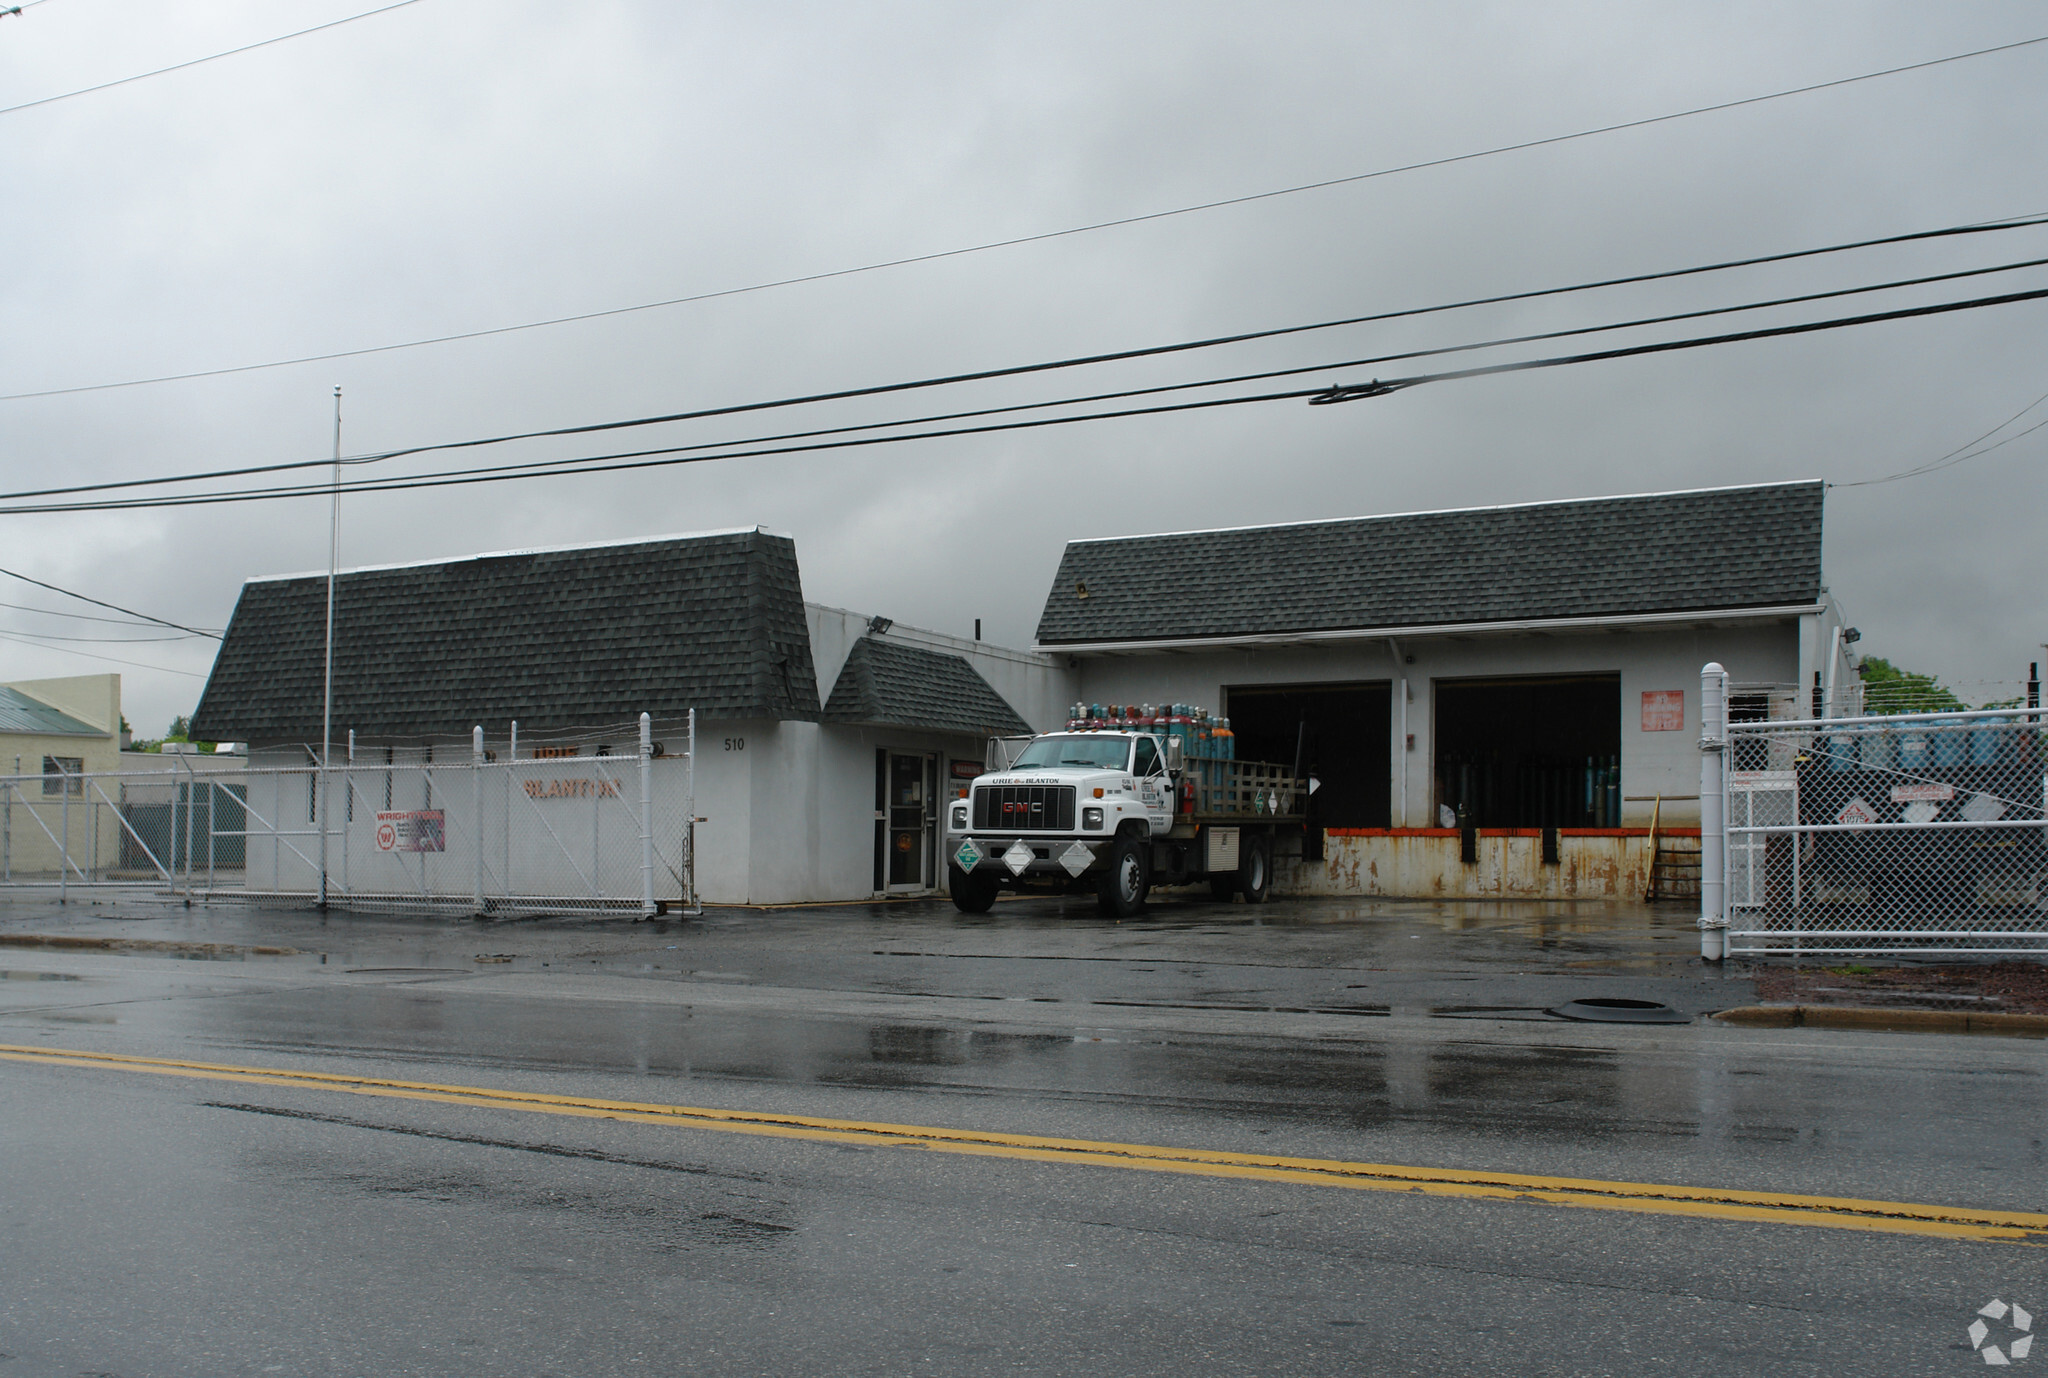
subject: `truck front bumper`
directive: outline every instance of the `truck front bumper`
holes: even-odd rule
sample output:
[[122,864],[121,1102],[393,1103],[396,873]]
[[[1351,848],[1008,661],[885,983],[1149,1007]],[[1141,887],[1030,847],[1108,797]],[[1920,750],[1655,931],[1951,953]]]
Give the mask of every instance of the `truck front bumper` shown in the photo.
[[949,864],[965,872],[992,871],[1018,879],[1029,877],[1076,879],[1102,867],[1108,839],[1099,836],[1043,835],[1021,837],[1010,835],[955,834],[948,837]]

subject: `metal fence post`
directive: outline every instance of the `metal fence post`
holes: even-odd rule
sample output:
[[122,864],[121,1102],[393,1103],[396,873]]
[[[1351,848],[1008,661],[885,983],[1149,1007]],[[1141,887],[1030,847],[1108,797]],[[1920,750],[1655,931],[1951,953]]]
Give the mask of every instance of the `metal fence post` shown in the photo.
[[1701,821],[1701,913],[1697,923],[1701,934],[1701,956],[1707,961],[1720,961],[1725,957],[1728,921],[1726,902],[1726,805],[1727,671],[1716,661],[1704,666],[1701,678],[1701,774],[1700,797]]
[[483,728],[479,725],[473,727],[472,740],[472,796],[475,855],[473,890],[474,913],[480,917],[485,911],[484,891],[485,879],[484,834],[482,815],[482,785],[485,754]]
[[640,826],[643,917],[653,917],[656,912],[654,893],[654,855],[652,809],[652,748],[651,715],[645,711],[639,717],[639,763],[641,806]]
[[696,711],[692,708],[688,714],[687,764],[685,792],[685,826],[683,848],[684,913],[701,915],[702,909],[695,882],[694,864],[695,860],[694,831],[696,819],[695,810],[695,763],[697,751]]
[[60,798],[61,833],[60,846],[60,905],[67,903],[68,880],[70,862],[68,844],[69,798],[69,771],[59,760],[58,769],[62,791]]
[[344,894],[353,894],[350,872],[349,835],[353,804],[354,767],[356,759],[355,730],[349,728],[347,738],[347,754],[345,760],[343,826],[341,833],[340,885]]

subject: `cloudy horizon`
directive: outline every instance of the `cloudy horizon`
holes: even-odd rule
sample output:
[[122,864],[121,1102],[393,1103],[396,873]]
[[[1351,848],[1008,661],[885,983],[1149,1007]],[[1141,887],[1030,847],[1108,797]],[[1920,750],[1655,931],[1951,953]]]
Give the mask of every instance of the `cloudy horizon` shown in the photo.
[[[2040,37],[2048,28],[2025,6],[1467,6],[1416,12],[1348,6],[543,6],[428,0],[174,74],[0,115],[11,264],[0,293],[2,393],[21,394],[345,351],[819,274],[1456,155]],[[142,386],[0,401],[0,449],[8,491],[323,458],[332,446],[333,387],[344,389],[342,447],[352,453],[783,397],[1417,306],[2041,212],[2042,44],[1852,85],[1492,157],[960,256],[460,342]],[[1815,478],[1847,486],[1935,460],[2022,413],[2048,389],[2036,342],[2048,305],[2028,304],[1424,388],[1327,408],[1297,402],[623,473],[347,498],[341,523],[344,567],[760,524],[795,536],[809,599],[1024,646],[1067,539]],[[719,440],[1364,357],[2048,257],[2048,228],[1881,249],[897,397],[388,462],[391,473]],[[1941,677],[1971,702],[2010,696],[2048,633],[2020,590],[2041,533],[2043,432],[1928,477],[1828,492],[1826,576],[1870,653]],[[0,517],[0,567],[191,626],[223,627],[244,579],[327,566],[326,499],[184,509]],[[373,4],[46,0],[0,21],[0,107],[17,105],[363,12]],[[197,704],[212,642],[0,642],[0,680],[120,670],[128,719],[146,737]],[[2048,286],[2041,269],[1561,345],[1453,356],[1453,365],[1873,311]],[[106,614],[3,579],[0,638],[147,634],[22,609]]]

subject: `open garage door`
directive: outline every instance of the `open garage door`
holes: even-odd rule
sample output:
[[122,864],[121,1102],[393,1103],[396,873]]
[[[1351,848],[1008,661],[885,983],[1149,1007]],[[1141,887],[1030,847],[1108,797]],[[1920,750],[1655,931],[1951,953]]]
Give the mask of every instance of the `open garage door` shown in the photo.
[[1311,827],[1388,827],[1391,819],[1391,685],[1385,681],[1353,684],[1267,685],[1225,688],[1227,708],[1239,758],[1293,765],[1299,747],[1302,770],[1317,777],[1321,785],[1311,798],[1308,818]]
[[1616,826],[1620,815],[1619,774],[1621,699],[1618,673],[1435,681],[1434,725],[1437,806],[1477,827],[1557,827]]

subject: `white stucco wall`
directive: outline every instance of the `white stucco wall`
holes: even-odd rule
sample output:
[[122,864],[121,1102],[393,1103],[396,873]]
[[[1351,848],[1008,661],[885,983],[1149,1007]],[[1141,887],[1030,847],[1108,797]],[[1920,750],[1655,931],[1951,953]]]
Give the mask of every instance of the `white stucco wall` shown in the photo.
[[[1067,705],[1078,697],[1078,674],[1067,666],[1067,658],[1002,646],[894,623],[884,634],[891,640],[940,653],[962,656],[1036,731],[1046,731],[1065,723]],[[868,631],[872,615],[816,604],[805,605],[821,701],[828,699],[854,643]]]
[[[1711,659],[1722,662],[1737,685],[1796,687],[1816,619],[1808,616],[1755,625],[1636,629],[1535,635],[1523,633],[1397,639],[1403,661],[1387,641],[1083,657],[1076,698],[1090,702],[1190,702],[1227,714],[1226,685],[1390,682],[1393,688],[1389,727],[1393,747],[1388,788],[1394,827],[1434,826],[1432,704],[1435,681],[1489,676],[1612,673],[1620,675],[1622,791],[1625,796],[1681,795],[1698,793],[1699,669]],[[1640,696],[1651,690],[1679,690],[1685,694],[1686,723],[1680,731],[1643,732]],[[1683,799],[1664,806],[1662,820],[1673,827],[1697,825],[1697,803]],[[1653,806],[1648,802],[1624,802],[1622,825],[1646,826]],[[1404,752],[1401,686],[1404,676],[1409,690],[1406,731],[1415,737],[1414,750]],[[1406,771],[1406,807],[1402,807],[1404,763]]]

